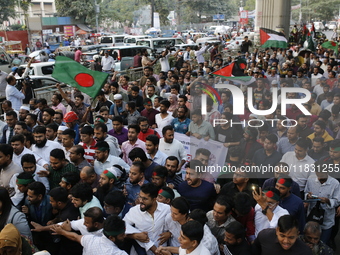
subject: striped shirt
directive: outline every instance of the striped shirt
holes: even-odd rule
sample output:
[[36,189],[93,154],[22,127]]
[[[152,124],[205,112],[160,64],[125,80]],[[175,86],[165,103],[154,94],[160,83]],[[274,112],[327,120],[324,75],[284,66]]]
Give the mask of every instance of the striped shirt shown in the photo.
[[97,144],[96,140],[93,139],[92,143],[89,145],[86,144],[82,142],[78,143],[84,148],[85,151],[84,158],[93,166],[95,158],[95,150],[97,149],[96,144]]

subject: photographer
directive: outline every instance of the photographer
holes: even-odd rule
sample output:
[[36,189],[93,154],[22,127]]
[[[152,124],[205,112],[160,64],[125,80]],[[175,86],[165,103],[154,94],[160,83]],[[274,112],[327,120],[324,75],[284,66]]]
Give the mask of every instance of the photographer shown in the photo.
[[196,58],[198,64],[203,63],[204,63],[205,60],[203,55],[206,51],[209,45],[207,41],[203,47],[199,46],[196,46],[195,50],[195,54]]
[[161,71],[168,72],[169,69],[170,71],[169,59],[168,61],[170,54],[170,48],[168,45],[165,50],[161,52],[159,60],[160,60],[161,70]]
[[147,66],[151,66],[150,67],[154,65],[160,57],[161,56],[157,56],[153,61],[148,57],[149,55],[147,50],[145,49],[143,49],[142,54],[142,66],[143,68]]
[[[23,91],[25,95],[25,98],[24,98],[22,103],[25,104],[29,104],[30,99],[35,98],[34,90],[33,89],[31,85],[32,85],[32,82],[28,74],[30,70],[31,64],[35,59],[35,57],[32,57],[28,63],[26,67],[22,73],[23,69],[24,68],[20,67],[12,74],[18,79],[17,81],[17,84],[15,86],[19,91]],[[17,78],[22,78],[24,79],[19,79]]]

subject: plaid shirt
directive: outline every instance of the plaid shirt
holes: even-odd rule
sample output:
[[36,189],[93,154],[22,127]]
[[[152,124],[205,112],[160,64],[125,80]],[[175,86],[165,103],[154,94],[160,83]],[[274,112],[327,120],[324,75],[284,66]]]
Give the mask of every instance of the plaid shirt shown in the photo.
[[48,178],[49,178],[50,189],[52,189],[59,186],[62,176],[63,175],[68,172],[75,172],[79,173],[79,170],[72,164],[68,162],[67,163],[67,164],[59,170],[55,170],[50,167],[52,166],[49,166],[48,172],[49,170],[49,174]]

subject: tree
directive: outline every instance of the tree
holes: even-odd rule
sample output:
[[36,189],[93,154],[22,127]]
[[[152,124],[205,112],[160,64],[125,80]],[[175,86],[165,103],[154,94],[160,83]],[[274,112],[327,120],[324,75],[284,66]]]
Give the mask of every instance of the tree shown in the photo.
[[256,0],[247,0],[244,7],[244,10],[252,11],[255,10],[256,4]]
[[86,23],[90,24],[94,24],[95,11],[94,8],[94,1],[92,0],[56,0],[56,8],[59,16],[64,17],[73,17],[78,20],[82,20],[86,21]]
[[201,22],[201,15],[211,16],[215,14],[224,14],[226,18],[227,18],[233,15],[237,12],[237,7],[235,1],[215,0],[216,1],[196,0],[188,1],[190,0],[182,2],[183,9],[181,9],[181,13],[183,13],[182,18],[181,18],[184,22],[188,23],[193,22],[191,23],[196,23]]
[[14,0],[0,0],[0,23],[1,25],[4,21],[8,21],[9,18],[14,18],[15,16],[15,11],[16,1]]

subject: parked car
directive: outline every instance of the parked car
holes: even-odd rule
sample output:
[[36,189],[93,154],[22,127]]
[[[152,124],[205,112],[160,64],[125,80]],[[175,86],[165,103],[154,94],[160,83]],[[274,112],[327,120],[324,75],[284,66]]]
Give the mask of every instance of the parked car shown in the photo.
[[148,39],[152,38],[151,36],[147,35],[143,35],[133,36],[129,35],[124,37],[124,45],[128,46],[132,46],[136,45],[136,41],[140,39]]
[[325,28],[322,22],[314,22],[315,31],[321,31],[325,30]]
[[124,43],[124,37],[127,35],[105,35],[107,36],[102,36],[101,39],[100,43],[101,43],[103,47],[103,45],[110,46],[116,46],[123,45]]
[[[31,76],[50,76],[52,75],[55,63],[53,62],[42,62],[38,63],[32,63],[30,69],[31,69],[28,75]],[[25,64],[26,65],[21,65],[20,67],[26,68],[27,65]]]
[[[54,93],[58,91],[58,90],[55,86],[56,83],[59,83],[59,81],[50,76],[30,76],[30,83],[34,91],[36,98],[45,98],[50,105],[51,103],[51,99]],[[62,88],[65,90],[71,90],[71,87],[64,84],[63,83]],[[23,79],[24,78],[17,78],[17,84],[21,84]],[[4,101],[7,97],[2,97],[1,99],[0,97],[0,102]]]
[[162,38],[143,39],[140,39],[136,41],[136,45],[139,46],[137,45],[148,47],[155,51],[155,52],[159,53],[164,50],[165,50],[166,47],[170,47],[172,48],[179,44],[184,44],[184,41],[180,38],[166,38],[160,37]]
[[0,70],[5,71],[3,72],[10,73],[11,71],[12,63],[13,59],[12,58],[1,46],[0,48]]
[[111,56],[116,60],[115,67],[115,71],[120,71],[128,69],[133,66],[133,58],[137,53],[139,51],[146,49],[151,57],[153,56],[153,50],[149,47],[135,45],[137,46],[126,46],[106,47],[102,48],[99,55],[104,56],[104,51],[108,51]]
[[328,30],[333,30],[337,28],[337,22],[335,21],[330,21],[330,22],[326,24],[325,28]]
[[206,42],[210,44],[214,44],[216,43],[220,44],[222,42],[216,37],[205,37],[201,38],[198,38],[196,41],[197,46],[199,44],[200,44],[204,45]]

